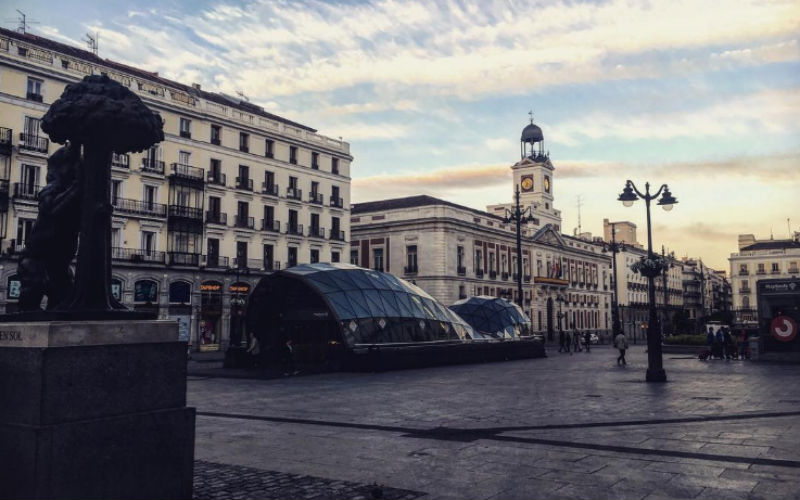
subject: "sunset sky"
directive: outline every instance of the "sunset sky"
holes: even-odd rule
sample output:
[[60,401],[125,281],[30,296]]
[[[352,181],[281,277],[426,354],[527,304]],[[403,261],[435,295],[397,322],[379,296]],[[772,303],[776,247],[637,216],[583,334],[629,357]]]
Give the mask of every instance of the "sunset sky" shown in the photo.
[[15,7],[22,8],[32,21],[30,32],[80,46],[85,32],[99,32],[100,56],[151,70],[185,83],[199,82],[205,89],[244,94],[268,110],[352,143],[352,199],[356,202],[424,193],[477,208],[511,199],[510,165],[519,160],[519,136],[532,109],[556,169],[554,184],[556,206],[564,212],[563,232],[571,233],[578,224],[577,198],[582,197],[582,229],[600,235],[603,218],[636,221],[646,242],[643,205],[625,208],[615,200],[628,178],[640,185],[668,183],[679,203],[672,212],[653,211],[654,242],[683,255],[699,257],[716,269],[728,269],[727,256],[737,250],[737,234],[753,233],[759,238],[784,238],[800,228],[800,5],[798,1],[571,1],[557,2],[397,0],[387,1],[165,1],[151,2],[62,0],[57,3],[32,1],[3,9],[4,27],[15,28]]

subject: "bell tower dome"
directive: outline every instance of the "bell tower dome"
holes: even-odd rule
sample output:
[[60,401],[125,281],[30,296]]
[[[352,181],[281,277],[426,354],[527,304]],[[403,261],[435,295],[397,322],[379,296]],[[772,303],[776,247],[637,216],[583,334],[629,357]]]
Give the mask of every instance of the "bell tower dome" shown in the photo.
[[553,207],[554,195],[554,166],[550,160],[549,153],[544,147],[544,137],[542,128],[533,122],[533,112],[529,112],[531,122],[522,129],[520,140],[520,160],[512,166],[514,182],[514,191],[519,185],[520,193],[520,203],[531,207],[533,212],[542,224],[548,223],[560,228],[561,222],[561,212]]

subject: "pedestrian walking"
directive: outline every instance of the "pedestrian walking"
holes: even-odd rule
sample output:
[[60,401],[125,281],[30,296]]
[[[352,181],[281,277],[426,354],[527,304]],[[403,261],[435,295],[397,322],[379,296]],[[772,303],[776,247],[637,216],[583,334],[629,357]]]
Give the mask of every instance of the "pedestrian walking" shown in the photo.
[[628,347],[628,342],[624,332],[620,332],[614,339],[614,343],[615,347],[619,350],[620,354],[617,360],[617,365],[627,365],[625,357],[626,351]]
[[720,328],[716,331],[714,343],[716,350],[716,356],[719,359],[723,359],[725,356],[725,350],[724,339],[723,335],[722,328]]
[[744,360],[749,357],[749,341],[747,332],[743,328],[740,337],[739,347],[740,353],[740,360]]
[[572,343],[572,334],[570,331],[566,331],[568,332],[565,332],[565,344],[566,352],[570,353],[572,356],[572,353],[570,349],[570,347]]
[[568,350],[566,346],[566,338],[565,334],[563,330],[559,330],[559,348],[558,353],[569,351]]
[[284,376],[294,375],[300,372],[296,368],[294,360],[294,348],[292,340],[288,338],[284,345],[284,363],[285,367],[284,372]]
[[578,352],[582,351],[581,346],[580,348],[581,338],[581,334],[575,329],[573,333],[573,351]]
[[590,352],[591,336],[590,331],[589,333],[588,331],[584,333],[584,341],[586,352],[588,353]]

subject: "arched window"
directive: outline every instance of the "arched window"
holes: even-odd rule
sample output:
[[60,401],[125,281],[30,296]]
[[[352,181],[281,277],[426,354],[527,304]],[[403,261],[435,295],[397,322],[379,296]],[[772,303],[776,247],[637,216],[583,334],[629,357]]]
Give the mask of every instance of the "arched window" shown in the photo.
[[169,284],[169,303],[177,303],[188,304],[191,300],[191,283],[184,281],[176,281]]
[[140,280],[134,283],[134,301],[138,302],[157,303],[158,287],[158,282],[151,280]]

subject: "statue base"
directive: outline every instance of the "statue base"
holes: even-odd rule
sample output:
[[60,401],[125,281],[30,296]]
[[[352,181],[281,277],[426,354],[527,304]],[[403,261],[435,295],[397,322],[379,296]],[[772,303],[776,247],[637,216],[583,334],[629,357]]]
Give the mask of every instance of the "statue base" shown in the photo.
[[0,469],[0,498],[192,498],[195,410],[186,406],[186,343],[178,341],[177,323],[170,321],[132,321],[116,321],[3,323],[0,328],[0,456],[7,457]]
[[156,313],[123,309],[115,310],[88,310],[51,310],[29,311],[5,314],[0,315],[0,323],[29,322],[72,321],[103,321],[156,320]]

